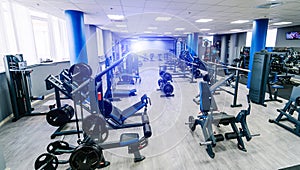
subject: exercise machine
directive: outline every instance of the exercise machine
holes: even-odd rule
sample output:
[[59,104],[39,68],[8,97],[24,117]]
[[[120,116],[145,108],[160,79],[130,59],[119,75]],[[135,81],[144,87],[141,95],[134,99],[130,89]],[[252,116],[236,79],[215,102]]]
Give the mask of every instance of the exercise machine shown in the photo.
[[[200,96],[200,108],[201,114],[196,119],[192,116],[189,116],[188,121],[189,128],[193,131],[195,130],[197,125],[201,126],[202,131],[205,141],[200,143],[201,147],[203,145],[207,146],[206,147],[207,154],[212,158],[216,157],[212,147],[215,147],[217,142],[225,140],[223,134],[214,134],[212,125],[214,124],[219,127],[221,125],[227,126],[229,123],[232,129],[232,132],[225,133],[225,138],[228,140],[233,139],[237,139],[237,145],[238,149],[246,152],[247,151],[242,137],[246,137],[246,141],[250,141],[254,135],[251,135],[250,131],[249,131],[246,119],[249,114],[250,116],[250,111],[251,107],[249,97],[248,98],[248,109],[240,111],[237,116],[230,115],[224,112],[217,113],[213,111],[217,109],[214,101],[213,96],[209,88],[209,85],[205,82],[200,82],[199,85],[200,93],[199,98]],[[240,130],[237,128],[237,124],[240,124],[241,127]]]
[[174,89],[173,85],[170,83],[173,82],[172,77],[173,76],[169,73],[164,71],[160,71],[159,74],[161,78],[158,80],[158,84],[160,88],[159,90],[163,92],[166,95],[161,95],[161,97],[170,97],[172,96],[173,98],[174,94],[173,93]]
[[[78,142],[79,146],[75,147],[70,145],[64,141],[57,141],[50,143],[47,147],[47,153],[43,153],[36,159],[35,164],[35,169],[57,169],[59,164],[65,164],[69,163],[71,169],[91,169],[102,168],[111,164],[107,160],[106,162],[102,151],[113,148],[124,147],[128,147],[128,153],[134,155],[134,162],[138,162],[142,161],[146,158],[140,154],[140,150],[144,148],[148,145],[148,140],[146,139],[152,136],[151,128],[148,122],[144,122],[146,128],[143,128],[144,136],[140,139],[138,133],[124,133],[120,135],[119,141],[105,142],[108,138],[109,134],[109,130],[107,127],[105,119],[99,114],[92,114],[83,119],[84,140]],[[69,160],[58,160],[57,156],[63,154],[70,154]]]
[[17,121],[19,119],[24,116],[43,115],[45,115],[45,113],[35,113],[33,112],[34,108],[32,108],[31,103],[32,100],[43,100],[45,96],[34,97],[31,93],[31,79],[30,75],[33,70],[28,68],[27,65],[26,61],[24,61],[23,56],[22,54],[17,54],[15,55],[5,55],[4,58],[4,62],[7,80],[9,89],[12,107],[13,113],[14,116],[13,121]]
[[[136,89],[115,89],[117,88],[112,89],[112,84],[113,80],[112,80],[114,77],[113,73],[113,69],[112,69],[106,73],[106,75],[107,89],[105,93],[104,98],[111,100],[114,100],[113,96],[114,97],[120,97],[135,96],[136,94]],[[106,58],[105,62],[106,64],[106,68],[110,66],[111,62],[109,58]],[[134,80],[133,81],[134,83]]]
[[[276,110],[280,113],[279,114],[276,119],[269,119],[270,124],[271,123],[274,123],[287,130],[300,137],[300,93],[300,88],[298,85],[297,87],[293,87],[293,88],[289,101],[288,101],[283,109],[278,109]],[[294,114],[295,112],[298,114],[297,116]],[[284,123],[284,122],[288,122],[289,123]]]
[[[90,102],[89,100],[96,97],[93,92],[92,94],[90,88],[94,88],[91,82],[92,69],[87,64],[83,63],[79,63],[71,66],[69,70],[64,70],[57,76],[49,75],[45,80],[46,85],[46,89],[49,90],[54,89],[55,95],[56,104],[56,108],[53,106],[46,116],[46,119],[49,124],[53,126],[58,127],[56,131],[51,135],[51,140],[58,136],[67,135],[78,134],[83,132],[77,128],[73,130],[63,130],[68,123],[78,123],[77,113],[75,113],[76,118],[72,120],[74,109],[77,104],[82,106],[86,110],[91,113],[96,110],[97,106],[96,104]],[[73,100],[74,104],[73,109],[71,106],[67,105],[62,106],[61,101],[63,99],[69,99]],[[61,97],[61,94],[65,96],[66,97]],[[82,104],[84,103],[89,103],[86,105]]]

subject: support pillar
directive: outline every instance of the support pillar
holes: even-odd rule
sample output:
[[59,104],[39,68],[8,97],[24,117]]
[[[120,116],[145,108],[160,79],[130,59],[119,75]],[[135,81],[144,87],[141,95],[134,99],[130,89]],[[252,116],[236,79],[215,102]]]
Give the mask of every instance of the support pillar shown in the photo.
[[84,13],[80,11],[70,10],[66,10],[65,12],[67,24],[67,31],[69,40],[70,54],[70,63],[71,65],[82,62],[84,63],[88,63],[87,53],[86,48],[85,29],[84,22]]
[[[266,39],[268,27],[268,23],[269,19],[258,19],[253,21],[252,38],[250,51],[249,70],[252,71],[252,66],[255,52],[260,51],[265,49]],[[248,73],[247,87],[250,88],[251,74],[251,72]]]

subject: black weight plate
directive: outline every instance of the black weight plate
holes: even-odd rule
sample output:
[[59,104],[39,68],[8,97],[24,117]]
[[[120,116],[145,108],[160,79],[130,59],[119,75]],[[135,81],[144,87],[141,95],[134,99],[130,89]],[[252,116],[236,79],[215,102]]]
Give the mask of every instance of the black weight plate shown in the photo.
[[80,84],[92,75],[92,70],[90,66],[88,64],[84,63],[78,63],[73,65],[72,65],[69,70],[69,74],[72,80],[73,81],[79,84]]
[[91,145],[92,146],[82,145],[75,149],[75,150],[71,155],[69,161],[72,170],[92,170],[96,169],[99,166],[103,156],[102,154],[102,150],[98,147]]
[[195,120],[193,116],[189,116],[188,120],[189,124],[189,128],[193,131],[194,131],[196,127]]
[[69,144],[67,142],[63,141],[57,141],[50,143],[47,147],[47,152],[57,155],[63,154],[61,152],[57,152],[57,148],[58,149],[66,150],[69,149]]
[[83,130],[93,141],[97,143],[101,143],[105,141],[108,137],[109,132],[106,126],[106,122],[103,117],[99,116],[101,115],[92,114],[83,119]]
[[170,73],[166,72],[165,72],[162,77],[164,77],[162,78],[166,81],[172,81],[172,75]]
[[163,88],[163,92],[167,95],[171,95],[173,93],[174,89],[174,88],[170,83],[166,83]]
[[162,86],[161,85],[163,82],[162,78],[161,80],[160,78],[158,81],[158,86]]
[[53,109],[49,111],[46,116],[46,119],[49,124],[53,126],[62,126],[69,122],[70,120],[69,115],[67,114],[63,111],[59,109]]
[[47,153],[43,153],[45,154],[40,155],[36,160],[34,165],[36,170],[56,170],[58,166],[58,159],[55,155]]
[[161,77],[165,74],[165,71],[160,71],[159,74]]

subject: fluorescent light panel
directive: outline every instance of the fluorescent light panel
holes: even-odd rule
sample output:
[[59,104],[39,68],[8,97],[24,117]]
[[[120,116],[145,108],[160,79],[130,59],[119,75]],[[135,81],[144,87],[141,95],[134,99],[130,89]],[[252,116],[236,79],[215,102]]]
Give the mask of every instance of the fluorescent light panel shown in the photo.
[[148,27],[148,29],[152,30],[156,30],[158,28],[156,27]]
[[164,32],[165,35],[169,35],[173,33],[172,32]]
[[213,21],[213,19],[199,19],[194,22],[199,22],[203,23]]
[[171,20],[171,17],[157,17],[156,16],[155,21],[167,21]]
[[291,22],[278,22],[276,23],[271,24],[273,25],[285,25],[293,23]]
[[191,34],[191,32],[185,32],[182,34]]
[[148,34],[152,33],[152,31],[144,31],[144,33]]
[[231,24],[241,24],[249,22],[249,20],[238,20],[231,22]]
[[122,15],[107,15],[108,18],[112,20],[123,20],[126,18]]
[[176,28],[173,30],[178,31],[182,31],[186,29],[184,28]]
[[202,28],[204,29],[200,29],[200,31],[208,31],[212,29],[210,29]]

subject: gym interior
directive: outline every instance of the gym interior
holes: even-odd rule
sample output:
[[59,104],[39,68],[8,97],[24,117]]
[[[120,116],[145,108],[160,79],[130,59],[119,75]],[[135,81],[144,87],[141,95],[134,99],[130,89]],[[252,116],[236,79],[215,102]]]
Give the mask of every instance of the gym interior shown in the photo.
[[300,23],[298,19],[300,2],[293,0],[256,0],[252,1],[228,0],[183,0],[72,0],[68,1],[54,0],[49,1],[37,0],[0,0],[0,53],[2,58],[0,62],[1,93],[0,100],[0,170],[52,170],[59,169],[80,170],[103,169],[222,169],[295,170],[300,168],[299,146],[300,128],[300,71]]

